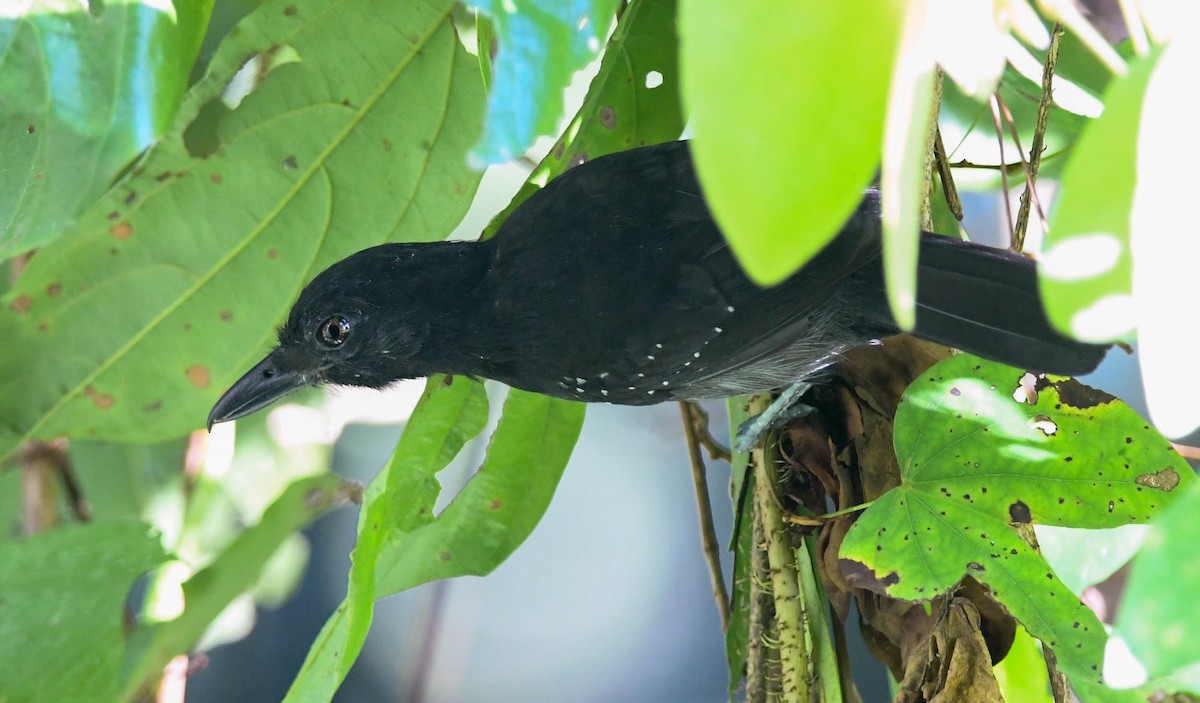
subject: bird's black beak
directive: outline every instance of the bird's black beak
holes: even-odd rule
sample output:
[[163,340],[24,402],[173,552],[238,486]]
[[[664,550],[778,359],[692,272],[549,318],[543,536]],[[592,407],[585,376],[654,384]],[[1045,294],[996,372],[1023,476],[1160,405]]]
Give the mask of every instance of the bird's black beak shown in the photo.
[[207,420],[207,426],[210,432],[214,424],[238,419],[260,410],[286,395],[315,381],[310,374],[289,370],[279,363],[277,350],[266,357],[231,386],[212,408]]

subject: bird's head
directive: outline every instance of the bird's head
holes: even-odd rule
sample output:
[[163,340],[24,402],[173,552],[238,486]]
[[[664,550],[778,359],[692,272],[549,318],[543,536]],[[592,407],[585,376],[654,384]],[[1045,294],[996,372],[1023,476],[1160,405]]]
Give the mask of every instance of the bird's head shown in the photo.
[[230,387],[211,410],[207,426],[244,417],[307,385],[332,384],[382,388],[397,380],[428,374],[417,359],[436,320],[422,302],[428,296],[419,289],[429,277],[424,268],[428,245],[383,245],[354,254],[323,271],[305,288],[293,306],[284,325],[278,329],[278,346]]

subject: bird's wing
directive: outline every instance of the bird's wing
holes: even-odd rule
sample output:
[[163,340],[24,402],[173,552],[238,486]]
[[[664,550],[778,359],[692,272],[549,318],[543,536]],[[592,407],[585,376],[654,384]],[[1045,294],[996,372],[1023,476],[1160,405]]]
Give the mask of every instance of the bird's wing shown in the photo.
[[[746,277],[732,256],[705,203],[684,141],[607,156],[562,174],[512,215],[496,238],[491,274],[498,324],[513,332],[512,344],[492,372],[499,380],[540,379],[541,386],[530,390],[583,399],[635,404],[659,402],[664,395],[690,397],[687,387],[704,384],[765,359],[813,333],[813,325],[844,279],[877,254],[877,225],[850,227],[809,265],[779,286],[761,289]],[[536,358],[544,368],[529,368]]]

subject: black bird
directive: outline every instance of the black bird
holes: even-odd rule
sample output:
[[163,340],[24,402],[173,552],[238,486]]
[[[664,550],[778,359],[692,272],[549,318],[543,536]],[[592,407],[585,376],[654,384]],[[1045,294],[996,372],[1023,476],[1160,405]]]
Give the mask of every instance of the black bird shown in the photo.
[[[245,416],[305,385],[328,383],[381,388],[397,380],[442,373],[491,378],[522,389],[575,400],[642,405],[677,399],[715,398],[776,388],[809,377],[834,363],[843,351],[898,332],[883,290],[878,192],[871,188],[832,244],[780,285],[763,289],[749,280],[735,262],[703,198],[686,142],[673,142],[601,157],[566,171],[514,211],[493,239],[481,242],[395,243],[360,251],[323,271],[303,291],[279,333],[279,346],[231,387],[210,411],[208,425]],[[1094,370],[1108,348],[1065,339],[1048,325],[1039,295],[1034,261],[1017,254],[923,232],[920,243],[916,335],[1012,365],[1043,372],[1076,375]]]

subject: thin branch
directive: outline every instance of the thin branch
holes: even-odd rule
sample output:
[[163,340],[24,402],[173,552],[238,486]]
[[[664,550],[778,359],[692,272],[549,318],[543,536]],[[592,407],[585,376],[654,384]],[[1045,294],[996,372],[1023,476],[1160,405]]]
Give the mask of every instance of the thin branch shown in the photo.
[[1009,191],[1004,144],[1004,134],[999,107],[999,99],[998,92],[991,94],[989,101],[999,147],[1000,170],[1006,217],[1010,241],[1014,231],[1014,221],[1008,195]]
[[[1029,164],[1026,160],[1015,121],[1005,102],[997,92],[996,99],[1017,149],[1020,160],[1021,170],[1026,182],[1026,187],[1021,199],[1026,205],[1023,210],[1018,213],[1017,223],[1013,231],[1013,249],[1019,252],[1023,250],[1028,219],[1028,202],[1032,195],[1032,201],[1036,205],[1043,231],[1048,231],[1048,225],[1040,199],[1035,188],[1036,173],[1032,171]],[[1020,217],[1022,211],[1024,214],[1024,222]]]
[[949,208],[955,219],[961,222],[964,216],[961,201],[958,194],[939,127],[938,127],[935,134],[934,151],[935,161],[943,189],[943,194]]
[[[1036,123],[1029,155],[1028,173],[1031,184],[1036,182],[1044,148],[1044,138],[1047,127],[1053,91],[1052,82],[1057,63],[1060,44],[1064,29],[1062,23],[1056,23],[1053,27],[1042,78],[1042,89],[1038,104]],[[1031,197],[1036,198],[1036,192],[1030,184],[1021,198],[1014,239],[1014,248],[1018,251],[1023,250],[1029,214]],[[1048,231],[1046,216],[1039,200],[1037,200],[1038,211],[1044,231]]]
[[711,460],[731,461],[732,455],[729,448],[721,444],[714,439],[709,428],[709,416],[697,403],[685,401],[690,407],[690,411],[693,422],[693,430],[698,442],[707,452]]
[[679,402],[691,466],[699,519],[702,546],[723,631],[727,630],[731,616],[729,599],[720,562],[720,549],[715,529],[700,440],[697,436],[694,409],[689,402]]

